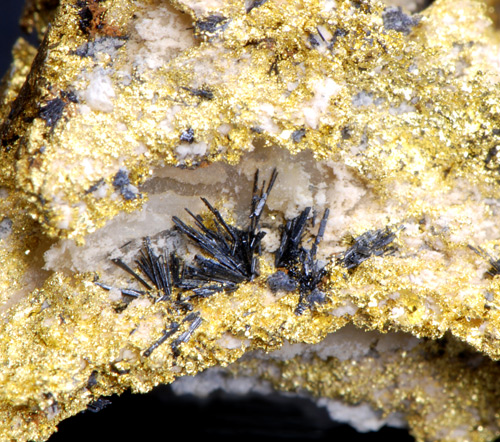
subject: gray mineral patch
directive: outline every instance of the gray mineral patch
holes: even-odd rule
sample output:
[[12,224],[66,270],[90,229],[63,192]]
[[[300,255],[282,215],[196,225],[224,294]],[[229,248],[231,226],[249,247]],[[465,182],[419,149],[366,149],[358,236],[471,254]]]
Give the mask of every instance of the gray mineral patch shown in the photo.
[[118,49],[125,44],[125,40],[111,37],[101,37],[93,41],[87,42],[83,44],[75,51],[78,56],[83,57],[90,57],[95,58],[97,54],[102,53],[109,55],[111,59],[115,58]]
[[374,103],[373,102],[373,94],[365,91],[361,91],[352,98],[352,105],[356,107],[369,106]]
[[413,17],[406,14],[402,11],[401,7],[390,6],[385,8],[382,14],[383,23],[386,30],[394,30],[402,33],[406,35],[410,33],[412,27],[416,25],[420,22],[421,18],[420,16],[415,16]]
[[277,271],[272,275],[268,278],[267,282],[270,289],[274,292],[280,291],[284,291],[288,292],[296,290],[297,285],[296,281],[283,271]]
[[0,222],[0,239],[4,239],[8,237],[11,234],[12,230],[13,223],[9,218],[5,217]]

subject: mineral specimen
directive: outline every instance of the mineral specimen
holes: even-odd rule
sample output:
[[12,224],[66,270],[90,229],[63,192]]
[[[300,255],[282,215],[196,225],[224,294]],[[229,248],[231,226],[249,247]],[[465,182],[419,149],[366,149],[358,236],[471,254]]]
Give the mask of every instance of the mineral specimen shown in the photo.
[[437,0],[427,7],[420,1],[382,3],[376,0],[140,0],[29,0],[22,25],[40,32],[41,44],[37,50],[21,39],[14,48],[14,63],[0,89],[0,258],[0,433],[3,440],[45,440],[68,416],[107,405],[102,397],[129,389],[143,393],[162,383],[173,383],[175,390],[206,394],[212,388],[292,392],[312,398],[332,415],[366,432],[384,425],[407,426],[417,440],[489,440],[500,435],[499,369],[500,283],[496,269],[499,257],[500,45],[495,2],[488,0]]

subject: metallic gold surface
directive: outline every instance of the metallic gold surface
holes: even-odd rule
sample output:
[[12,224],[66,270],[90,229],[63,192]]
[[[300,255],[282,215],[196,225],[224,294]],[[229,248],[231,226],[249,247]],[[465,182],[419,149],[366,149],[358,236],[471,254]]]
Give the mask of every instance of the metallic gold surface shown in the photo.
[[402,413],[407,420],[410,431],[416,440],[466,440],[475,441],[494,440],[499,431],[498,424],[483,418],[498,414],[499,387],[497,382],[490,382],[498,377],[499,370],[496,363],[470,352],[470,348],[447,337],[437,341],[425,341],[411,349],[381,350],[385,338],[381,334],[370,354],[358,359],[342,360],[334,357],[324,358],[315,355],[311,358],[296,357],[287,361],[266,360],[245,358],[229,367],[229,372],[238,377],[255,376],[270,383],[276,391],[294,392],[303,396],[340,399],[354,406],[367,403],[385,417],[392,413]]
[[54,17],[56,9],[59,4],[59,0],[26,0],[20,23],[23,28],[26,32],[31,33],[35,29],[39,36],[43,36],[46,30],[48,25]]
[[[5,440],[45,440],[60,421],[82,410],[96,398],[129,388],[141,392],[215,365],[226,366],[251,350],[275,350],[285,341],[313,344],[350,322],[364,329],[385,332],[403,331],[422,338],[439,339],[446,333],[471,346],[470,359],[482,354],[495,361],[500,358],[498,342],[500,279],[486,275],[490,264],[467,246],[481,247],[496,257],[500,238],[497,234],[499,115],[498,31],[493,28],[484,2],[440,0],[424,11],[408,33],[384,28],[384,5],[376,1],[322,2],[318,0],[269,1],[247,13],[241,0],[218,2],[172,1],[182,29],[194,24],[191,47],[173,54],[154,68],[136,60],[138,44],[147,47],[136,26],[137,16],[165,6],[160,0],[86,2],[86,7],[67,0],[62,1],[37,53],[21,40],[15,50],[14,72],[1,91],[0,221],[10,219],[13,230],[0,239],[0,435]],[[144,297],[120,311],[111,294],[94,285],[96,274],[45,271],[43,254],[57,241],[68,237],[79,243],[119,214],[140,210],[149,195],[124,199],[112,183],[118,171],[126,167],[133,185],[142,185],[158,167],[169,165],[190,168],[224,162],[236,166],[257,141],[265,146],[278,146],[292,153],[311,151],[316,161],[343,163],[367,189],[367,215],[329,243],[344,251],[350,237],[388,225],[397,231],[397,254],[369,259],[350,273],[337,262],[335,252],[328,255],[328,273],[323,284],[327,302],[298,316],[294,312],[300,295],[296,292],[278,298],[267,289],[264,278],[272,271],[272,256],[263,254],[260,277],[241,285],[233,295],[219,294],[193,303],[203,322],[176,357],[171,346],[174,336],[145,358],[144,351],[160,338],[166,326],[174,320],[186,331],[185,314]],[[409,424],[418,440],[488,440],[499,433],[499,411],[487,405],[498,402],[496,363],[488,361],[476,371],[461,367],[455,377],[449,358],[429,358],[417,353],[395,355],[385,362],[385,372],[372,372],[374,361],[350,362],[292,360],[281,365],[282,378],[272,382],[282,390],[307,389],[311,394],[342,398],[352,403],[363,399],[388,413],[409,403]],[[389,401],[377,401],[366,392],[375,385],[387,387],[397,376],[414,372],[444,377],[445,396],[395,388]],[[196,141],[208,145],[205,154],[182,157],[178,150],[183,132],[193,128]],[[215,34],[203,33],[199,24],[215,13],[228,19]],[[43,31],[50,10],[43,1],[29,3],[43,15],[32,14],[33,25]],[[99,81],[113,91],[106,102],[92,101],[92,81]],[[115,42],[114,51],[80,55],[99,39]],[[50,101],[59,99],[63,110],[54,123],[42,118]],[[314,49],[310,35],[318,37],[318,28],[330,32],[329,43]],[[480,426],[472,430],[471,414],[459,412],[466,404],[476,408]],[[97,21],[83,27],[81,9],[91,7]],[[439,435],[439,428],[455,428],[466,425],[463,436]],[[207,100],[188,92],[207,87],[214,97]],[[98,198],[91,188],[103,181],[109,190]],[[421,419],[444,407],[448,410],[427,422]],[[305,136],[297,143],[292,133],[305,128]],[[422,344],[431,355],[436,343]],[[224,345],[228,338],[242,346]],[[348,305],[350,314],[336,314]],[[333,189],[336,177],[325,183]]]
[[[498,112],[497,89],[486,87],[497,73],[477,57],[465,75],[457,71],[458,63],[468,65],[477,47],[485,44],[486,34],[480,34],[473,26],[487,25],[480,3],[466,2],[469,8],[449,10],[444,2],[438,2],[426,11],[410,36],[394,31],[385,31],[381,22],[382,6],[376,3],[354,8],[349,1],[339,3],[338,9],[325,13],[316,2],[296,2],[280,6],[271,1],[246,15],[241,2],[227,3],[220,12],[231,19],[222,39],[214,38],[180,54],[158,69],[141,72],[132,62],[125,43],[113,60],[105,59],[98,66],[109,70],[116,96],[112,112],[91,111],[79,112],[70,104],[64,116],[53,129],[37,116],[40,105],[64,91],[85,89],[84,74],[96,68],[92,57],[80,57],[74,53],[86,40],[78,25],[78,9],[64,2],[38,53],[46,55],[40,68],[32,70],[31,84],[20,97],[3,129],[3,143],[20,157],[16,164],[15,181],[35,207],[33,213],[50,235],[79,238],[97,228],[124,207],[108,198],[98,201],[85,191],[102,178],[109,183],[121,164],[128,166],[136,184],[145,181],[150,167],[160,162],[176,164],[175,150],[182,132],[189,127],[193,129],[197,140],[206,142],[209,147],[205,160],[235,162],[242,153],[249,149],[255,134],[250,128],[259,128],[263,139],[295,152],[311,148],[317,158],[334,158],[343,162],[371,180],[380,198],[395,198],[393,184],[404,181],[421,188],[431,183],[440,192],[458,176],[473,180],[488,197],[498,196],[490,184],[495,182],[496,171],[484,169],[485,153],[496,144],[492,123]],[[305,116],[317,86],[325,77],[326,71],[330,82],[339,87],[322,115],[316,119]],[[123,29],[123,35],[132,32],[130,20],[137,6],[124,2],[104,2],[111,26]],[[332,29],[350,30],[345,36],[337,37],[331,51],[310,50],[307,38],[319,26],[328,26]],[[214,92],[214,100],[191,99],[182,87],[201,87],[200,81],[207,83]],[[435,34],[433,14],[445,14],[461,25],[442,29],[442,34]],[[353,97],[365,90],[379,106],[352,106]],[[173,130],[162,129],[161,123],[176,104],[178,109],[173,120]],[[40,156],[36,168],[29,165],[47,137],[51,147]],[[304,126],[308,131],[302,143],[293,143],[290,134]],[[129,84],[121,79],[120,73],[131,69],[137,79]],[[24,152],[13,134],[29,140],[29,151]],[[223,123],[232,125],[230,133],[223,137],[216,129]],[[83,174],[68,166],[82,163],[90,165]],[[355,149],[363,137],[370,141],[361,153]],[[6,157],[3,175],[14,174],[7,163],[15,159]],[[195,74],[200,65],[207,69],[202,79]],[[141,201],[133,201],[124,206],[132,211]],[[349,128],[349,140],[342,139],[342,128]],[[139,144],[147,149],[140,156],[135,153]],[[405,106],[413,106],[417,111],[403,112]],[[287,88],[296,82],[298,86],[290,93]],[[31,96],[28,103],[22,103],[24,94]],[[36,118],[26,126],[26,116]],[[88,153],[87,145],[93,145],[92,155]],[[436,59],[441,61],[439,69],[435,68]],[[158,6],[153,0],[145,5]]]

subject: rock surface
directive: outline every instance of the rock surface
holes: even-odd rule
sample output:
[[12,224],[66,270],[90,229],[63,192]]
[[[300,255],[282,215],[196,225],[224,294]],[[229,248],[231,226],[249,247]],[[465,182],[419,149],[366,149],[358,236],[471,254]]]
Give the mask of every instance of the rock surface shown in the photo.
[[[227,389],[264,388],[310,395],[329,409],[331,415],[359,426],[407,425],[417,440],[490,440],[500,434],[498,369],[500,316],[499,257],[500,45],[493,2],[438,0],[423,10],[423,3],[356,0],[246,1],[132,0],[28,1],[22,24],[44,35],[38,51],[21,39],[14,48],[15,61],[1,88],[0,235],[0,415],[0,432],[5,440],[45,440],[55,429],[58,422],[84,409],[101,396],[130,389],[142,392],[177,379],[175,388],[197,390],[210,375],[239,378]],[[183,378],[216,366],[192,384]]]

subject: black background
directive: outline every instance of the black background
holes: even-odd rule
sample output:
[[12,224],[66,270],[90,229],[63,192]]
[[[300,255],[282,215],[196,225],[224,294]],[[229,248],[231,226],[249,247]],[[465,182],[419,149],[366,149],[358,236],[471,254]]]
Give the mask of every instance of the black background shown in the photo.
[[24,1],[22,0],[0,0],[1,3],[0,8],[0,75],[3,75],[7,70],[11,60],[11,48],[18,37],[21,33],[18,23]]
[[[358,433],[346,425],[341,425],[330,421],[325,410],[317,407],[311,402],[305,399],[294,399],[279,397],[267,398],[254,395],[241,399],[221,393],[216,393],[208,400],[200,400],[190,397],[175,397],[169,387],[162,386],[145,395],[134,395],[126,393],[120,397],[115,396],[111,397],[112,404],[98,413],[84,412],[59,424],[59,431],[50,438],[50,442],[86,441],[90,442],[121,441],[182,440],[212,436],[219,441],[250,438],[296,440],[315,440],[358,441],[397,440],[401,442],[413,440],[405,430],[400,430],[384,428],[376,433]],[[0,72],[2,76],[7,70],[11,60],[11,47],[21,33],[18,22],[23,4],[23,0],[0,0]],[[32,36],[29,41],[35,41]]]

